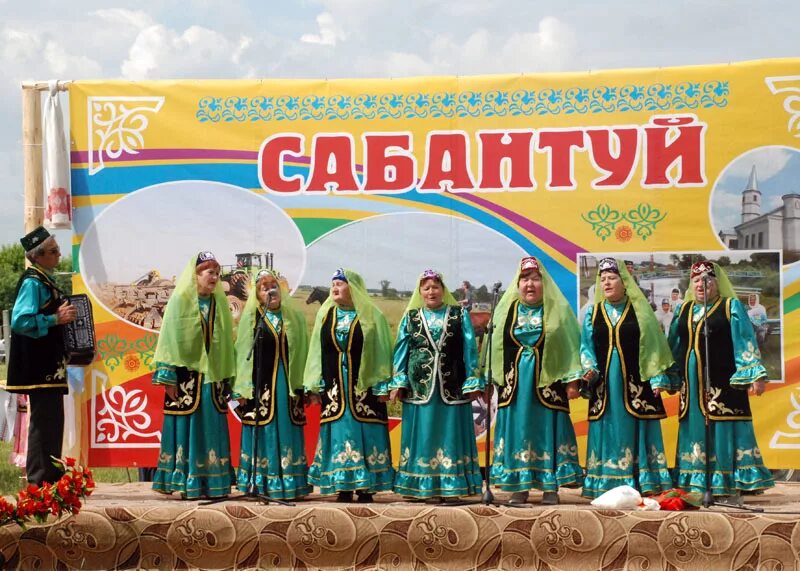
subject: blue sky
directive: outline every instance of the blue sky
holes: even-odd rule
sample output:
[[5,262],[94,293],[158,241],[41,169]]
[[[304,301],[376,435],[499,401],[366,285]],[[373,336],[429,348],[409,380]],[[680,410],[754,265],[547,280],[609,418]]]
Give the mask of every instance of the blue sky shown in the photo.
[[193,0],[141,0],[134,4],[117,0],[26,1],[0,0],[0,245],[15,241],[22,232],[22,170],[20,81],[53,79],[294,78],[398,77],[439,74],[525,73],[702,64],[799,55],[796,26],[800,18],[800,1],[771,0],[755,3],[738,0],[626,0],[545,2],[530,0],[408,0],[404,2],[380,0],[227,1]]

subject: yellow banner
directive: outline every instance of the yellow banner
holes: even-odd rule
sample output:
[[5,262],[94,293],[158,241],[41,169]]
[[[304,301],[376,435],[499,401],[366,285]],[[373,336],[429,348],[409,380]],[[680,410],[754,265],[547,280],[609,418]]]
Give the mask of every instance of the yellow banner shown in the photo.
[[[800,467],[800,392],[800,189],[800,59],[785,59],[716,66],[562,74],[327,81],[276,80],[272,81],[76,82],[70,85],[73,199],[75,208],[74,258],[80,270],[74,289],[88,292],[94,301],[99,358],[85,373],[86,446],[93,464],[154,464],[160,435],[160,394],[149,386],[154,348],[164,308],[176,276],[194,252],[211,249],[222,261],[227,290],[235,315],[244,303],[243,274],[247,268],[273,266],[282,273],[311,320],[334,269],[346,265],[360,272],[395,328],[418,274],[428,266],[443,270],[452,290],[468,280],[475,289],[474,323],[479,327],[487,321],[487,291],[497,280],[507,285],[521,256],[537,255],[578,311],[586,303],[593,261],[602,253],[617,253],[635,262],[634,272],[657,310],[672,311],[671,291],[686,292],[686,266],[698,255],[711,256],[729,269],[738,295],[751,311],[772,380],[765,395],[752,401],[759,444],[769,468]],[[672,456],[677,435],[673,397],[666,402],[673,416],[663,423],[668,456]],[[573,404],[573,419],[582,446],[586,435],[586,405]]]

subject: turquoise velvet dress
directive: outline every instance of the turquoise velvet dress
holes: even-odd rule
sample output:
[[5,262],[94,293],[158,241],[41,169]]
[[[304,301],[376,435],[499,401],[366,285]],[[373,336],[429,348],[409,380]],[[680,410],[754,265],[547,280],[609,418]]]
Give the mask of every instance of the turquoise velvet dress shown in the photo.
[[[319,487],[321,494],[328,495],[343,491],[366,490],[371,493],[391,490],[394,473],[392,465],[388,429],[386,424],[360,422],[352,416],[349,400],[349,365],[346,350],[350,329],[356,317],[356,310],[345,310],[337,307],[335,332],[338,345],[344,352],[342,358],[344,411],[339,419],[321,424],[315,457],[309,469],[309,480],[312,485]],[[324,380],[320,379],[319,389],[324,391]]]
[[[482,492],[482,483],[473,420],[471,402],[450,405],[445,403],[441,395],[439,383],[436,378],[430,399],[424,403],[404,402],[402,408],[402,428],[399,465],[394,484],[394,491],[404,496],[416,498],[453,497],[473,495]],[[464,394],[484,389],[484,380],[479,376],[477,346],[469,314],[457,307],[462,313],[462,342],[465,370],[468,375],[461,387]],[[389,390],[410,387],[407,375],[410,335],[407,330],[408,315],[406,314],[399,325],[393,360],[393,377],[388,386]],[[447,305],[435,310],[421,309],[432,339],[438,344],[442,334]]]
[[[231,460],[227,414],[219,413],[213,404],[212,385],[204,379],[201,384],[199,404],[193,413],[184,415],[164,415],[158,464],[153,483],[153,489],[163,493],[179,492],[190,500],[204,497],[218,497],[227,495],[230,491],[234,476]],[[153,384],[175,385],[177,381],[175,368],[161,363],[155,363],[156,371],[153,376]],[[199,297],[200,317],[207,323],[210,306],[210,298]]]
[[[607,382],[608,398],[605,413],[598,420],[589,420],[587,447],[586,474],[584,481],[582,495],[588,498],[594,498],[615,487],[622,485],[629,485],[638,489],[644,495],[656,494],[672,488],[672,481],[666,463],[660,419],[637,419],[626,411],[624,400],[624,390],[619,353],[615,346],[612,351]],[[582,326],[581,345],[581,364],[585,370],[598,369],[592,334],[593,305],[587,312]],[[606,311],[613,325],[617,324],[628,300],[624,298],[617,304],[604,301]],[[670,389],[672,384],[666,373],[649,379],[652,388]],[[639,479],[635,483],[633,465],[637,428],[638,439]]]
[[[237,486],[240,491],[247,492],[253,475],[257,493],[280,499],[294,499],[307,495],[313,491],[307,480],[308,468],[304,440],[304,426],[292,423],[289,412],[289,388],[283,361],[279,359],[274,388],[275,394],[273,418],[267,425],[256,427],[242,423],[241,447],[239,466],[237,472]],[[266,316],[276,333],[280,334],[283,324],[281,312],[266,311]],[[254,432],[259,429],[257,457],[259,465],[252,475]]]
[[[711,489],[713,495],[731,495],[741,492],[755,492],[774,486],[774,482],[770,472],[764,465],[751,420],[732,420],[728,421],[711,421],[712,456]],[[696,352],[692,349],[689,354],[688,367],[688,411],[679,426],[675,473],[676,485],[684,490],[705,491],[705,418],[700,408],[697,368],[698,363]],[[762,364],[754,332],[745,308],[737,299],[731,302],[731,316],[730,323],[736,370],[729,384],[748,390],[748,385],[768,374]],[[671,324],[669,339],[674,353],[678,352],[679,342],[678,321],[676,317]],[[703,305],[696,305],[692,308],[694,328],[699,321],[704,310]],[[684,357],[676,355],[676,362],[682,365]],[[680,316],[680,306],[674,314]]]
[[[520,302],[518,306],[514,335],[524,348],[518,364],[519,381],[513,401],[507,406],[498,409],[495,430],[494,456],[491,474],[491,483],[502,490],[510,492],[526,491],[533,488],[544,491],[557,491],[560,486],[579,486],[584,475],[578,461],[578,452],[574,428],[568,413],[548,408],[541,403],[536,393],[534,382],[536,365],[536,354],[532,348],[541,336],[543,325],[543,305],[528,306]],[[580,376],[580,371],[575,371],[574,377]]]

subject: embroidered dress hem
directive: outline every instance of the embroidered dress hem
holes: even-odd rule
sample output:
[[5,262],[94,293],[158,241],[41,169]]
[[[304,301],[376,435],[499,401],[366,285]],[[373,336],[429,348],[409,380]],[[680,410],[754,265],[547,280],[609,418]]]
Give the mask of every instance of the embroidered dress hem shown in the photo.
[[[711,491],[714,496],[731,495],[738,493],[758,493],[774,486],[774,481],[770,472],[762,465],[740,466],[734,472],[717,470],[711,472]],[[675,475],[676,486],[688,491],[701,492],[705,491],[705,469],[698,470],[682,470]]]
[[[284,472],[282,476],[260,473],[255,474],[255,493],[278,499],[287,500],[302,498],[312,493],[313,489],[308,483],[305,471],[301,471],[295,474],[288,474]],[[237,472],[237,489],[244,493],[248,493],[250,485],[250,466],[240,466]]]
[[154,475],[153,490],[161,493],[170,494],[178,491],[188,499],[214,498],[227,496],[231,491],[232,474],[224,475],[195,476],[185,479],[184,474],[178,471],[170,471],[159,468]]
[[632,474],[626,475],[587,475],[583,484],[582,497],[593,499],[618,486],[627,485],[638,489],[643,496],[654,495],[673,488],[673,483],[667,468],[653,471],[642,471],[639,475],[639,483],[638,488]]
[[511,469],[507,469],[502,466],[496,465],[492,467],[492,485],[505,492],[512,492],[527,491],[533,489],[548,492],[557,492],[560,487],[571,488],[580,487],[583,480],[583,469],[575,462],[560,463],[555,474],[551,468],[540,468],[533,466]]
[[454,498],[482,493],[482,479],[479,473],[468,473],[457,475],[443,475],[423,476],[398,470],[395,478],[394,489],[396,493],[408,497],[423,499],[438,497]]
[[310,467],[308,479],[311,485],[318,487],[321,495],[331,495],[344,491],[366,490],[370,493],[386,491],[391,491],[394,477],[393,469],[384,468],[373,471],[360,467],[343,468],[327,472],[322,472],[319,465],[315,463]]

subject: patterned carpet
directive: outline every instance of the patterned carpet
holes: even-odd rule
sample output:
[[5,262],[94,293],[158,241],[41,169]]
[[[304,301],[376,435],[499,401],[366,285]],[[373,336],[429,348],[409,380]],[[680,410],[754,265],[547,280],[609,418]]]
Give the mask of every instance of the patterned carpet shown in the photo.
[[3,568],[36,569],[263,569],[286,568],[317,569],[436,569],[462,571],[469,569],[650,569],[792,569],[800,558],[800,484],[784,484],[751,502],[771,513],[761,514],[714,511],[672,512],[629,512],[593,509],[573,491],[562,492],[562,505],[550,508],[537,507],[537,494],[525,509],[486,506],[450,507],[399,502],[396,495],[381,495],[374,504],[338,504],[316,499],[300,502],[295,507],[267,506],[238,499],[207,506],[153,493],[146,484],[101,485],[79,516],[23,530],[11,524],[0,528],[0,551]]

